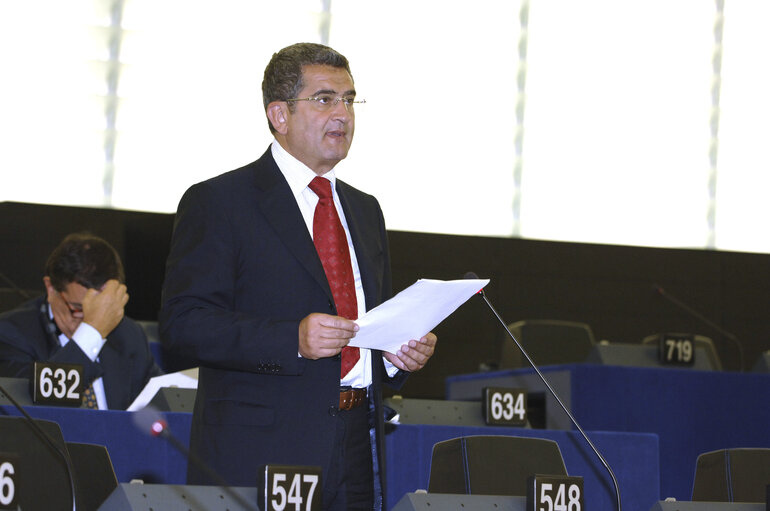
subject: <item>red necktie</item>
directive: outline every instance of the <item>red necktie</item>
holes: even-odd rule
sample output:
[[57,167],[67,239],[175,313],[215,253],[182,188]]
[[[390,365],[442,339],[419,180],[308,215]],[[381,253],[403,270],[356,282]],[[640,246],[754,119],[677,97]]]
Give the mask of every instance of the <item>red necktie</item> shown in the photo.
[[[357,304],[353,274],[346,234],[343,228],[333,201],[330,181],[319,176],[312,180],[309,187],[319,198],[314,214],[313,225],[313,238],[315,246],[331,289],[338,315],[352,320],[357,319]],[[345,376],[352,368],[359,359],[359,348],[346,346],[342,349],[341,358],[341,377]]]

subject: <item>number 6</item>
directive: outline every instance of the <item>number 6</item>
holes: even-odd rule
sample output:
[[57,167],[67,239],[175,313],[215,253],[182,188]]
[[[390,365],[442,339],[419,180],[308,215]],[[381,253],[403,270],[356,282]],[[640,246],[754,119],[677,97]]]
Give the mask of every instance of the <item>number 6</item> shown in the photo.
[[44,367],[40,374],[40,378],[39,383],[41,395],[46,398],[50,397],[52,393],[53,389],[53,383],[51,379],[53,372],[50,367]]
[[15,491],[14,480],[10,476],[14,474],[14,468],[12,464],[8,462],[3,462],[0,466],[0,505],[5,506],[13,502]]
[[495,420],[499,420],[503,413],[503,407],[501,401],[502,397],[500,393],[494,392],[492,395],[491,404],[491,408],[492,416]]

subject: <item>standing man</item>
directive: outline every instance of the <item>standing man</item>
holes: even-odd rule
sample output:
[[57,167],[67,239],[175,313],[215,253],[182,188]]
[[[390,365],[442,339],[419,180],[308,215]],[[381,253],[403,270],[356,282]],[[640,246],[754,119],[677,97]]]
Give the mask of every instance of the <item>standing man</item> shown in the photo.
[[[323,509],[373,509],[376,501],[372,453],[376,452],[378,476],[384,476],[384,443],[381,384],[401,385],[409,372],[422,368],[434,351],[436,336],[432,333],[404,345],[396,354],[347,347],[358,328],[354,319],[391,297],[391,275],[385,223],[377,200],[335,178],[334,166],[346,157],[354,135],[356,92],[347,59],[336,51],[320,44],[294,44],[274,54],[266,69],[262,86],[265,110],[275,140],[259,160],[189,188],[179,204],[168,262],[160,323],[161,335],[168,348],[198,360],[201,366],[191,434],[191,449],[234,485],[256,486],[260,464],[319,465],[323,470]],[[188,484],[213,483],[191,466],[188,470]],[[375,428],[376,450],[371,447],[369,425]]]
[[91,408],[125,410],[139,394],[151,377],[161,374],[150,351],[147,339],[141,326],[124,316],[124,307],[128,300],[122,263],[115,249],[103,239],[86,233],[75,233],[67,236],[49,256],[43,278],[46,294],[0,316],[0,376],[33,379],[33,362],[42,361],[83,365],[83,385],[94,398],[85,404]]

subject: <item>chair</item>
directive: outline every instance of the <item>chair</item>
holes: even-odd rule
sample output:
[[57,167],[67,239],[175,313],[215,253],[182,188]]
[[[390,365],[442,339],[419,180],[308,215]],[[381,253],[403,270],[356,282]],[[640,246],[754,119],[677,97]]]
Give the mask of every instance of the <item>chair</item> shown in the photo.
[[752,368],[752,372],[770,373],[770,349],[760,354],[756,362]]
[[766,488],[770,481],[770,448],[737,448],[712,451],[699,455],[697,460],[691,501],[724,502],[766,502]]
[[139,320],[135,322],[137,322],[142,328],[147,338],[148,342],[153,343],[159,343],[160,341],[158,326],[158,322],[156,321]]
[[117,487],[118,483],[110,457],[106,447],[102,445],[71,442],[66,442],[66,447],[71,459],[76,489],[76,499],[78,511],[97,511],[101,505]]
[[[32,398],[31,394],[32,386],[29,379],[25,378],[14,378],[0,377],[0,405],[12,405],[14,400],[22,406],[32,406]],[[11,395],[6,395],[6,393]]]
[[158,330],[158,325],[157,321],[146,321],[138,320],[137,322],[144,332],[147,339],[150,350],[156,363],[164,372],[166,371],[165,356],[165,351],[160,341]]
[[[522,320],[508,325],[511,331],[537,365],[551,365],[584,362],[592,347],[596,342],[590,326],[584,323],[558,320]],[[500,368],[515,368],[529,365],[513,341],[506,336],[502,344],[500,360]]]
[[456,438],[436,443],[433,448],[428,489],[432,493],[526,496],[528,477],[536,474],[553,475],[568,475],[557,442],[545,439],[504,436],[492,436],[480,435]]
[[[697,334],[693,334],[693,344],[696,351],[696,358],[698,354],[705,354],[713,370],[722,371],[722,364],[717,352],[713,341],[711,338]],[[647,336],[643,338],[642,343],[644,345],[648,345],[652,344],[657,345],[660,341],[661,336],[665,334],[658,333]],[[686,334],[674,334],[677,335],[688,335]]]
[[18,476],[15,487],[18,507],[24,510],[69,511],[73,509],[72,481],[74,476],[69,469],[70,458],[59,425],[52,421],[33,419],[34,423],[43,431],[48,440],[37,432],[25,417],[0,416],[0,450],[6,458],[15,457],[15,472]]
[[170,353],[162,343],[160,337],[158,323],[157,321],[137,321],[144,331],[148,341],[149,346],[156,363],[164,373],[171,373],[193,368],[198,366],[197,362],[181,355]]

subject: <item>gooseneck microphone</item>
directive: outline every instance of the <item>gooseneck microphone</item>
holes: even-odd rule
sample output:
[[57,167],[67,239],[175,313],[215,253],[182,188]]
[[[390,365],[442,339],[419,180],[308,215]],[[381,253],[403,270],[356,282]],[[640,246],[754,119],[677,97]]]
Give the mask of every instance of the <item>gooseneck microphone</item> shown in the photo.
[[735,335],[725,330],[711,321],[707,318],[680,300],[666,292],[666,290],[657,284],[653,284],[653,288],[656,293],[694,317],[721,334],[736,345],[739,356],[740,371],[744,371],[744,356],[743,347]]
[[[621,502],[621,497],[618,482],[611,468],[606,460],[594,445],[577,421],[531,358],[520,342],[515,337],[497,311],[485,295],[483,288],[476,293],[481,296],[513,341],[543,382],[552,396],[554,397],[564,411],[603,465],[609,474],[613,482],[617,500],[617,507],[618,511],[622,511]],[[480,279],[474,272],[469,272],[464,275],[464,279]]]
[[232,490],[231,486],[212,468],[193,453],[177,438],[170,432],[167,422],[156,408],[148,406],[133,413],[133,423],[140,430],[155,437],[159,436],[169,441],[173,447],[183,454],[195,467],[203,472],[220,487],[232,498],[245,509],[258,511],[256,505],[245,500],[243,496]]
[[2,280],[15,292],[24,299],[27,300],[31,299],[32,297],[28,292],[21,288],[10,279],[4,273],[0,272],[0,280]]
[[75,485],[73,475],[73,470],[69,455],[60,448],[56,443],[34,420],[25,410],[1,384],[0,387],[0,393],[4,394],[17,410],[22,414],[25,421],[37,435],[41,438],[59,455],[64,459],[67,475],[69,482],[72,499],[72,507],[73,511],[77,511]]

